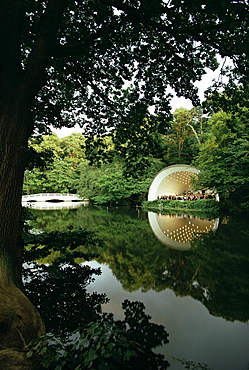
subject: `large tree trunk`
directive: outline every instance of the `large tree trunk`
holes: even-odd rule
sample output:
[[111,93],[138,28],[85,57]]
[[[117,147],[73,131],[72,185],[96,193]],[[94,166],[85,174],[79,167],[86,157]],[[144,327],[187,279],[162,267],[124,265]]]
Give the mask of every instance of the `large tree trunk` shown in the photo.
[[28,110],[26,112],[20,104],[12,104],[12,110],[9,108],[1,111],[0,118],[0,153],[1,157],[0,164],[0,361],[3,366],[8,369],[14,368],[18,365],[22,369],[31,369],[32,365],[27,360],[23,351],[24,347],[33,339],[45,333],[44,325],[38,312],[27,298],[21,291],[21,273],[23,244],[21,236],[22,227],[21,216],[21,200],[23,179],[27,156],[27,142],[31,132],[32,126],[30,122]]
[[28,138],[30,134],[31,128],[28,115],[15,105],[0,112],[0,135],[1,139],[0,144],[0,218],[0,251],[1,255],[0,268],[0,276],[1,280],[8,284],[12,281],[20,287],[21,281],[21,272],[22,254],[23,246],[21,238],[21,199],[24,173],[27,157],[27,148]]
[[[28,139],[32,132],[33,126],[30,114],[32,105],[36,96],[46,81],[46,69],[53,50],[57,32],[62,15],[67,5],[67,0],[49,0],[45,11],[40,17],[39,26],[34,28],[37,33],[28,58],[23,63],[22,46],[23,29],[26,23],[24,2],[17,0],[1,1],[0,12],[0,138],[0,360],[1,366],[8,369],[19,369],[30,368],[23,356],[19,356],[25,345],[32,339],[44,333],[44,326],[38,313],[21,291],[21,272],[23,245],[21,235],[22,228],[21,221],[21,199],[24,173],[27,157],[27,149]],[[18,361],[23,364],[17,368]],[[17,349],[13,353],[13,347]]]

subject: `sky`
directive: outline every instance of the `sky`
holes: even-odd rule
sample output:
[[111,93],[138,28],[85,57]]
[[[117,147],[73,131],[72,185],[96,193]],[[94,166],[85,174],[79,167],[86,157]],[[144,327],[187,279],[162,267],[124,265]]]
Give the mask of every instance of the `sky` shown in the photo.
[[[202,77],[202,80],[195,83],[199,90],[199,96],[201,101],[205,100],[204,99],[204,93],[206,89],[212,85],[212,81],[219,79],[220,69],[223,63],[221,60],[219,60],[220,66],[216,71],[207,70],[207,74]],[[182,98],[184,97],[179,98],[175,96],[172,100],[171,103],[172,112],[173,112],[178,108],[192,109],[190,108],[194,107],[189,99]],[[82,129],[77,125],[75,127],[71,128],[66,128],[58,129],[52,128],[52,131],[56,133],[60,138],[70,135],[73,133],[82,133]]]

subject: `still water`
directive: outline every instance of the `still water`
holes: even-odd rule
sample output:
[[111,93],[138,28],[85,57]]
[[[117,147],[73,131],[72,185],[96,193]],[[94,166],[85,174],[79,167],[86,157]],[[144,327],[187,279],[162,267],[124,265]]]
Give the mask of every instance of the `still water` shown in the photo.
[[121,207],[117,208],[99,207],[82,207],[75,209],[49,210],[32,210],[37,217],[36,228],[44,231],[64,230],[71,225],[75,228],[84,227],[97,231],[100,238],[106,242],[100,256],[96,261],[86,262],[93,267],[101,267],[102,272],[89,287],[89,291],[106,292],[111,301],[103,309],[114,314],[116,318],[123,318],[121,302],[125,299],[142,301],[146,307],[146,313],[151,316],[153,322],[164,325],[169,335],[169,343],[159,350],[171,364],[170,370],[183,369],[182,365],[172,359],[174,357],[204,363],[214,370],[247,370],[249,366],[249,217],[230,216],[217,219],[203,219],[198,217],[183,215],[160,215],[144,212],[137,208]]

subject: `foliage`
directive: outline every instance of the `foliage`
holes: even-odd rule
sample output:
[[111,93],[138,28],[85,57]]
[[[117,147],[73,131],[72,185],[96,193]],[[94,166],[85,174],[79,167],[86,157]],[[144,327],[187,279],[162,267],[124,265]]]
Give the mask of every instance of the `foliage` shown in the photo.
[[61,259],[55,259],[51,265],[47,265],[34,263],[28,265],[23,274],[25,293],[39,311],[45,323],[47,331],[57,335],[66,336],[68,332],[72,332],[85,325],[96,320],[100,317],[101,309],[101,305],[108,302],[106,295],[97,293],[89,294],[85,288],[94,280],[93,275],[101,275],[100,269],[92,269],[85,265],[81,266],[72,262],[72,258],[69,258],[69,253]]
[[249,288],[247,283],[248,279],[249,258],[248,249],[248,217],[242,215],[238,217],[232,217],[228,220],[223,220],[217,232],[213,234],[207,235],[200,241],[196,240],[193,247],[194,256],[193,254],[192,262],[195,266],[199,265],[198,276],[198,282],[201,286],[205,285],[207,288],[206,293],[206,297],[203,296],[200,300],[205,304],[211,314],[216,316],[220,316],[230,321],[238,320],[244,322],[248,322],[248,312],[247,307]]
[[33,168],[29,165],[29,169],[25,172],[23,192],[30,194],[48,192],[52,193],[56,192],[65,193],[75,193],[80,175],[80,163],[85,160],[85,151],[83,147],[85,139],[82,134],[72,134],[69,136],[61,139],[54,133],[51,135],[44,135],[30,139],[30,150],[35,154],[35,158],[39,158],[34,162],[31,157]]
[[236,209],[242,208],[247,209],[249,203],[248,196],[248,183],[249,175],[248,170],[249,166],[248,147],[248,125],[243,116],[233,115],[220,111],[212,116],[209,120],[208,124],[209,128],[206,134],[206,139],[200,147],[200,152],[197,157],[194,164],[201,169],[197,182],[197,186],[204,188],[209,187],[217,190],[220,195],[223,202],[227,201]]
[[139,195],[145,193],[148,188],[150,184],[150,181],[145,182],[139,182],[137,181],[134,185],[134,179],[130,178],[131,179],[124,179],[123,175],[121,171],[103,176],[96,182],[96,186],[98,189],[97,195],[95,195],[92,199],[96,202],[100,204],[112,204],[119,203],[124,204],[126,199],[131,201],[132,197],[137,196],[134,200],[135,202]]
[[[126,204],[132,202],[139,202],[143,199],[154,176],[163,166],[180,161],[190,163],[194,155],[196,156],[194,164],[202,170],[199,176],[195,186],[202,188],[214,188],[220,193],[223,206],[228,202],[230,207],[247,209],[248,197],[247,191],[248,167],[248,137],[247,111],[244,107],[240,109],[240,113],[226,113],[222,111],[215,113],[208,119],[203,117],[201,108],[189,110],[180,108],[175,111],[172,121],[167,123],[157,117],[145,120],[143,126],[144,134],[149,135],[150,122],[154,122],[163,133],[162,125],[166,134],[159,133],[153,134],[161,147],[160,156],[166,157],[163,161],[156,158],[159,151],[158,147],[151,156],[136,156],[134,151],[131,158],[124,161],[121,156],[126,156],[126,149],[135,151],[137,146],[141,147],[145,137],[141,134],[136,133],[138,142],[131,144],[130,132],[124,123],[123,129],[127,138],[123,143],[120,137],[120,133],[115,130],[113,139],[109,136],[95,137],[90,145],[90,138],[85,139],[81,134],[74,134],[60,140],[56,135],[48,136],[43,136],[42,140],[34,139],[31,147],[39,151],[43,156],[47,153],[54,153],[53,161],[44,168],[26,171],[24,191],[29,192],[78,192],[81,196],[86,197],[100,204]],[[89,166],[89,162],[85,159],[86,153],[92,158],[92,162],[96,162],[93,166]],[[174,207],[179,203],[172,203],[170,207]],[[152,142],[146,139],[149,145],[153,146]],[[84,142],[89,141],[88,148]]]
[[[233,58],[237,68],[236,73],[244,76],[247,63],[246,42],[248,31],[247,6],[244,2],[220,1],[219,6],[212,0],[193,4],[189,1],[174,1],[167,3],[157,0],[152,7],[148,1],[136,2],[106,1],[68,2],[60,2],[55,6],[52,2],[38,4],[34,1],[22,3],[17,14],[12,12],[8,13],[8,7],[1,10],[18,26],[11,31],[16,35],[8,45],[4,43],[6,58],[3,58],[3,73],[8,72],[3,83],[11,79],[10,73],[15,64],[15,76],[25,73],[24,85],[27,78],[36,77],[26,88],[34,101],[33,114],[38,132],[47,132],[49,123],[55,127],[72,126],[77,118],[81,124],[86,123],[89,130],[102,134],[105,129],[116,127],[123,121],[130,123],[141,121],[148,114],[147,109],[149,105],[154,105],[157,112],[169,113],[169,95],[167,91],[168,86],[174,88],[177,94],[192,99],[195,105],[198,101],[194,84],[205,72],[205,68],[215,69],[217,65],[215,57],[216,53]],[[134,81],[132,89],[123,89],[124,81]],[[8,26],[4,23],[3,36],[9,31]],[[14,48],[20,48],[19,53],[9,53]],[[39,42],[42,38],[43,49]]]
[[181,363],[184,367],[185,369],[198,370],[213,370],[207,365],[199,362],[197,363],[193,361],[190,361],[185,359],[173,358],[174,361]]
[[124,121],[117,130],[113,131],[112,135],[115,153],[121,158],[123,158],[123,170],[126,176],[136,178],[144,177],[144,174],[151,172],[152,164],[156,165],[159,161],[164,159],[166,152],[166,148],[167,144],[163,136],[167,134],[168,124],[168,118],[158,115],[152,115],[149,117],[142,117],[138,118],[135,114],[131,119],[131,121]]
[[[143,198],[156,172],[160,170],[162,165],[161,161],[152,157],[147,157],[147,165],[146,170],[135,173],[129,175],[125,175],[125,168],[124,161],[119,157],[112,155],[105,164],[103,152],[100,156],[99,162],[91,165],[85,158],[85,153],[86,149],[84,136],[79,134],[73,134],[60,140],[54,133],[51,137],[45,135],[38,139],[31,140],[31,147],[39,154],[48,153],[53,153],[53,157],[45,167],[35,168],[25,172],[24,192],[33,193],[53,192],[72,193],[78,192],[80,195],[100,204],[125,204],[128,202],[138,202]],[[109,154],[113,152],[113,144],[109,137],[102,137],[105,143],[105,147]],[[98,142],[91,147],[91,155],[98,156],[94,148],[100,144]],[[110,159],[113,163],[107,163]]]
[[113,142],[111,135],[107,134],[108,135],[96,136],[87,136],[85,142],[84,148],[85,150],[86,157],[88,160],[87,164],[88,162],[91,166],[93,165],[98,168],[103,164],[112,162],[113,159],[115,154]]
[[61,157],[63,159],[67,158],[71,160],[71,164],[72,163],[74,168],[78,167],[81,162],[85,159],[85,151],[84,147],[85,141],[85,137],[81,134],[77,133],[73,133],[70,135],[62,138],[60,142],[60,145],[62,149],[63,153]]
[[72,338],[65,337],[63,343],[61,338],[50,335],[41,337],[29,347],[27,357],[37,356],[41,357],[41,369],[53,369],[60,370],[65,368],[70,369],[94,368],[97,369],[123,369],[132,368],[126,363],[130,360],[133,360],[137,352],[141,351],[140,347],[135,343],[128,341],[123,332],[117,329],[115,331],[107,323],[101,322],[93,322],[84,327],[82,334],[77,333],[71,333]]
[[189,110],[182,108],[177,108],[173,114],[173,119],[169,122],[168,129],[165,135],[165,140],[167,144],[167,154],[166,154],[169,164],[182,163],[190,164],[193,158],[193,157],[197,155],[202,138],[205,127],[205,123],[206,119],[204,118],[203,113],[200,107],[196,108],[193,108]]
[[50,134],[52,135],[46,135],[38,136],[34,137],[29,140],[29,147],[34,149],[37,153],[41,153],[45,151],[53,152],[52,153],[53,160],[54,159],[58,159],[62,157],[63,151],[61,147],[61,141],[57,134],[53,133]]
[[[168,3],[158,0],[152,5],[147,1],[88,1],[83,3],[61,1],[55,4],[51,1],[39,4],[35,0],[20,4],[17,14],[13,11],[14,3],[2,7],[3,19],[8,19],[3,26],[2,38],[12,42],[3,42],[1,53],[3,60],[1,66],[3,75],[1,97],[4,103],[10,99],[4,100],[6,91],[10,88],[10,96],[20,95],[24,107],[29,113],[32,106],[32,113],[29,134],[33,131],[46,134],[50,130],[48,125],[72,127],[77,121],[89,133],[100,136],[115,129],[121,146],[126,142],[134,142],[126,152],[130,161],[138,151],[138,144],[142,143],[139,155],[153,153],[159,148],[157,137],[157,133],[162,131],[160,123],[144,123],[144,119],[150,117],[148,107],[153,106],[155,114],[161,120],[169,120],[169,103],[171,96],[168,92],[168,86],[172,87],[178,96],[183,96],[192,100],[194,104],[198,104],[197,90],[194,84],[206,72],[206,68],[217,69],[216,53],[234,59],[236,80],[246,76],[247,66],[246,40],[248,33],[247,5],[243,2],[221,1],[219,6],[212,0],[193,4],[189,1],[173,1]],[[16,28],[11,30],[14,36],[9,40],[9,24],[16,24]],[[131,88],[123,88],[127,80],[131,83]],[[155,132],[155,138],[149,131]]]
[[106,369],[132,369],[135,367],[139,369],[167,369],[170,365],[161,355],[152,353],[151,348],[160,344],[168,342],[167,334],[162,326],[149,323],[150,317],[144,313],[144,304],[137,302],[130,302],[126,300],[122,305],[124,311],[125,317],[123,321],[114,321],[112,314],[103,314],[101,319],[90,323],[63,338],[54,336],[49,334],[36,340],[28,346],[28,356],[40,356],[41,365],[43,369],[80,369],[85,368]]
[[[71,258],[83,258],[89,260],[98,255],[99,248],[103,246],[103,242],[98,238],[97,238],[95,233],[86,229],[70,230],[72,227],[69,226],[69,230],[65,231],[56,231],[37,233],[27,233],[23,235],[25,244],[29,245],[29,249],[24,253],[24,261],[33,261],[42,258],[52,251],[59,251],[63,255],[67,254],[68,248],[71,252]],[[93,253],[85,253],[77,250],[82,245],[85,247],[90,249]],[[95,254],[93,251],[95,248]]]
[[89,294],[86,289],[87,285],[93,281],[93,275],[100,275],[100,269],[94,269],[78,263],[80,258],[90,259],[97,256],[93,253],[83,252],[80,246],[90,247],[102,245],[93,232],[84,229],[55,232],[45,232],[35,233],[30,224],[26,222],[24,230],[24,240],[29,247],[25,255],[27,261],[43,257],[52,251],[59,250],[61,254],[48,265],[33,263],[27,266],[24,272],[24,285],[26,294],[39,310],[45,322],[47,329],[50,333],[46,336],[39,338],[29,346],[28,356],[37,356],[43,369],[55,369],[84,367],[109,368],[131,368],[135,363],[137,367],[144,366],[149,369],[166,369],[169,365],[162,355],[156,354],[151,349],[168,342],[168,335],[162,326],[150,323],[151,317],[145,314],[143,303],[124,301],[123,306],[125,317],[124,321],[115,321],[112,315],[103,314],[101,305],[108,302],[106,295],[97,293]]
[[80,176],[78,168],[74,168],[71,161],[66,158],[63,160],[57,159],[52,162],[48,169],[35,169],[31,172],[25,171],[25,180],[24,184],[23,191],[30,194],[45,193],[75,193],[76,191],[77,178]]
[[[222,110],[223,111],[234,116],[242,116],[242,120],[248,120],[248,110],[249,106],[248,101],[249,87],[248,80],[245,76],[241,76],[241,71],[238,71],[237,65],[232,72],[229,67],[224,68],[224,65],[221,70],[221,79],[214,84],[213,89],[211,88],[207,89],[206,94],[206,99],[202,104],[205,111],[211,113],[216,113]],[[229,83],[223,80],[223,75],[229,76]],[[246,63],[243,67],[245,72]]]
[[78,193],[82,196],[86,197],[98,204],[124,204],[141,202],[147,192],[151,182],[154,176],[160,167],[161,162],[153,158],[149,158],[149,166],[147,169],[146,174],[138,176],[136,174],[125,176],[123,161],[119,158],[115,158],[112,164],[103,164],[99,167],[93,166],[89,166],[86,162],[81,164],[81,175],[78,186]]
[[198,212],[198,211],[203,212],[212,213],[214,216],[217,215],[220,208],[220,204],[214,199],[203,199],[191,201],[192,200],[180,201],[181,200],[155,199],[157,200],[143,202],[143,207],[147,209],[152,209],[154,213],[156,208],[159,211],[169,210],[175,210],[189,212],[193,211]]

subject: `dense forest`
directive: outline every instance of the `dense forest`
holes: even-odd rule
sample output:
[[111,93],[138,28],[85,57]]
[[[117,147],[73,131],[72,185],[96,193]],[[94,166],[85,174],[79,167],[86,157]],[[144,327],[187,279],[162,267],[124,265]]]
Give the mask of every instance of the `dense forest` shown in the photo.
[[[166,134],[148,134],[148,140],[156,142],[157,150],[142,159],[134,157],[129,169],[121,153],[124,148],[116,140],[115,135],[96,138],[92,145],[96,145],[89,155],[87,148],[87,138],[78,132],[60,139],[55,133],[30,139],[31,166],[25,171],[24,187],[23,192],[27,194],[47,192],[76,193],[98,204],[130,204],[139,203],[145,199],[150,185],[156,173],[166,166],[179,163],[191,164],[201,169],[196,186],[214,189],[219,192],[222,202],[234,210],[242,209],[249,210],[248,181],[249,177],[248,134],[247,110],[244,108],[235,113],[221,110],[207,114],[204,113],[202,108],[194,108],[190,110],[179,108],[174,113],[171,121],[163,123],[166,127]],[[146,129],[148,123],[146,119],[142,129]]]

